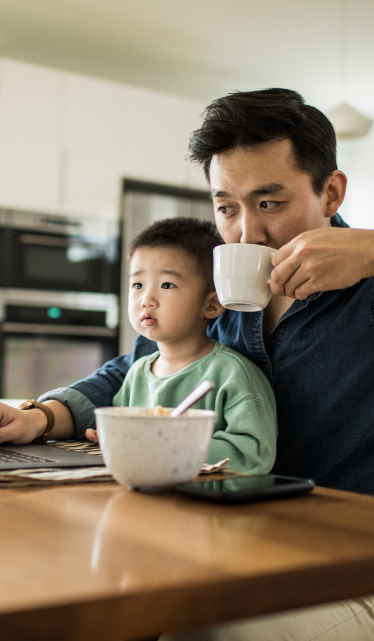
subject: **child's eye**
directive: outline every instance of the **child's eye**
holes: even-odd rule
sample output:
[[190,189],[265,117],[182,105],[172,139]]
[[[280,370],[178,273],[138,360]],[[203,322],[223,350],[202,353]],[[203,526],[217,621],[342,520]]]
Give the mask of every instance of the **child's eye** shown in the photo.
[[161,288],[166,289],[174,288],[175,286],[175,285],[169,282],[164,282],[163,284],[162,282]]
[[142,284],[138,282],[137,283],[133,283],[132,288],[136,289],[140,289],[142,288]]

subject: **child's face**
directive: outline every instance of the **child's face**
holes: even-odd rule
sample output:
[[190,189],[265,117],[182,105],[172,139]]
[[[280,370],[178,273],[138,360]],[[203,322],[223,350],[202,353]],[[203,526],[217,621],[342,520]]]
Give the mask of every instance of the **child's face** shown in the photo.
[[212,297],[211,292],[207,294],[207,287],[204,278],[199,274],[195,259],[182,249],[163,247],[151,248],[145,247],[137,250],[130,262],[129,317],[132,325],[137,332],[146,337],[157,342],[176,343],[186,340],[200,333],[205,335],[207,318],[213,317],[209,314],[209,302]]

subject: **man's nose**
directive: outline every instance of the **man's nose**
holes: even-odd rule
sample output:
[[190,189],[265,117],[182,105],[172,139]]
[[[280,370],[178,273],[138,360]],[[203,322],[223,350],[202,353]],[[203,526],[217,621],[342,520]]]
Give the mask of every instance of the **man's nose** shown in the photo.
[[241,223],[241,232],[240,241],[241,243],[258,244],[262,244],[266,245],[268,241],[268,236],[266,230],[260,217],[252,212],[247,210],[243,210],[240,223]]

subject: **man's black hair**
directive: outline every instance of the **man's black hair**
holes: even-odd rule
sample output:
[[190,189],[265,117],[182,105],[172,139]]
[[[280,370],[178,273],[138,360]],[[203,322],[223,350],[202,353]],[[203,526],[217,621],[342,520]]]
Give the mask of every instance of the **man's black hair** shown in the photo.
[[131,243],[128,257],[131,259],[137,250],[144,247],[172,247],[182,249],[195,259],[198,270],[202,274],[206,281],[210,291],[214,291],[213,270],[213,250],[215,246],[225,244],[218,232],[213,222],[186,217],[177,217],[160,220],[154,223],[141,232]]
[[200,129],[194,131],[190,139],[189,160],[202,164],[208,183],[210,164],[213,156],[239,147],[246,147],[270,141],[289,139],[292,145],[295,164],[298,169],[310,176],[313,189],[317,195],[321,195],[327,179],[336,168],[336,138],[333,126],[324,114],[312,106],[306,104],[302,96],[294,90],[275,88],[251,92],[235,92],[212,102],[203,113],[204,121]]

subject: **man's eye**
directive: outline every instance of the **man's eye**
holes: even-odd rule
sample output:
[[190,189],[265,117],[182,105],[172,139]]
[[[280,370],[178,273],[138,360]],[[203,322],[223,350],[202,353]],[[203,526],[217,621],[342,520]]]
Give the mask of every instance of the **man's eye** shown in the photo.
[[234,208],[230,206],[226,206],[222,205],[217,207],[217,211],[223,214],[224,215],[229,215],[232,213],[233,209]]
[[142,288],[142,284],[138,282],[137,283],[133,283],[132,288],[135,289],[140,289]]
[[161,288],[166,289],[174,288],[175,286],[175,285],[169,282],[164,282],[163,284],[162,282]]
[[262,201],[260,204],[260,208],[268,210],[272,210],[276,208],[279,204],[279,202],[275,201]]

